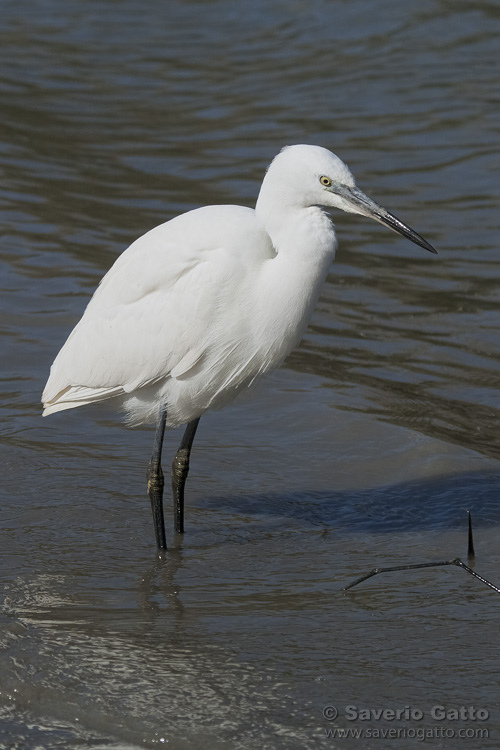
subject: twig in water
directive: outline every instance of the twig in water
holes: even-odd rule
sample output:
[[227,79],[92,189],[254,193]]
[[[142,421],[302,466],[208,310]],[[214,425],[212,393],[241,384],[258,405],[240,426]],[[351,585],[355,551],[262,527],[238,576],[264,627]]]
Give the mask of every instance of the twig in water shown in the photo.
[[468,566],[459,558],[450,560],[437,562],[404,565],[400,566],[374,568],[373,570],[355,580],[341,590],[346,591],[370,578],[380,573],[390,572],[404,570],[437,567],[448,565],[455,565],[463,569],[477,579],[500,594],[500,588],[477,573]]
[[[381,573],[413,569],[417,569],[446,566],[447,565],[455,565],[463,569],[477,579],[500,594],[500,588],[495,585],[477,573],[459,558],[455,558],[450,560],[445,561],[403,565],[399,566],[374,568],[368,573],[358,578],[341,590],[346,591],[374,576]],[[472,527],[471,513],[467,510],[468,516],[468,557],[469,561],[473,560],[475,556]]]

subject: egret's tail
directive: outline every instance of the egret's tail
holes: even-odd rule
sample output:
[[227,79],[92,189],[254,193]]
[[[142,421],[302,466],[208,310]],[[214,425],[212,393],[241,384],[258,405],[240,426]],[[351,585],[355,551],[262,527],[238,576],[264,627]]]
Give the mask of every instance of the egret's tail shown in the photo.
[[123,395],[124,391],[122,387],[93,388],[81,386],[69,386],[53,396],[49,396],[45,390],[42,396],[42,401],[44,408],[42,416],[47,416],[57,412],[82,406],[94,403],[120,395]]

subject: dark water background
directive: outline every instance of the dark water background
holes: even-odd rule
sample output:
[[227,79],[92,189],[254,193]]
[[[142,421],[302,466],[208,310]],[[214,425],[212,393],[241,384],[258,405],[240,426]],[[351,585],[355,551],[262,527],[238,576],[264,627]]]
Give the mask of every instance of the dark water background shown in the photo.
[[[381,576],[346,595],[341,587],[372,566],[445,559],[466,554],[465,511],[470,508],[476,521],[477,571],[500,583],[499,433],[500,273],[498,245],[500,189],[499,3],[428,0],[417,3],[326,0],[235,1],[3,0],[0,26],[0,256],[1,394],[0,572],[4,594],[0,620],[0,748],[210,748],[498,748],[500,742],[499,597],[455,567]],[[265,167],[282,145],[304,142],[328,146],[349,164],[363,189],[429,239],[440,250],[437,258],[358,216],[336,215],[340,249],[305,340],[282,369],[248,398],[202,420],[192,459],[185,539],[162,560],[156,558],[144,478],[152,437],[150,429],[128,430],[111,411],[83,409],[41,420],[39,399],[51,362],[105,270],[131,241],[153,226],[197,205],[232,202],[253,205]],[[349,721],[348,706],[422,710],[422,720]],[[477,706],[490,712],[488,721],[433,719],[435,707]],[[325,734],[335,727],[401,731],[398,739],[336,739]],[[165,445],[166,465],[181,436],[172,432]],[[338,720],[325,720],[324,706],[337,706]],[[488,729],[489,738],[458,736],[479,729]],[[437,735],[423,740],[416,733],[426,728]]]

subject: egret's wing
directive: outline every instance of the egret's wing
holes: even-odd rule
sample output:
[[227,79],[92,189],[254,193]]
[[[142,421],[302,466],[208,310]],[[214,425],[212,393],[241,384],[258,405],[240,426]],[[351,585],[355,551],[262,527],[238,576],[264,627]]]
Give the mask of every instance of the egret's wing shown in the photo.
[[123,253],[103,279],[82,317],[55,360],[42,398],[46,414],[127,393],[170,376],[181,377],[200,362],[210,342],[210,333],[220,312],[221,302],[238,289],[238,281],[245,273],[245,258],[234,239],[255,232],[253,211],[234,207],[211,207],[186,214],[147,233]]

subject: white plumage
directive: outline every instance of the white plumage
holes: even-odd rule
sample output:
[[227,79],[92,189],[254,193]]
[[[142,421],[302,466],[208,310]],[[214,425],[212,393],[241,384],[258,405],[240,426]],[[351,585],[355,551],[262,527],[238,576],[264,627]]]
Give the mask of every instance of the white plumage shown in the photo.
[[433,247],[355,187],[354,178],[345,164],[332,153],[318,146],[297,145],[283,149],[270,166],[262,184],[255,210],[237,206],[211,206],[193,210],[151,230],[132,244],[105,275],[81,318],[56,358],[43,394],[44,415],[112,398],[134,424],[154,422],[164,410],[167,428],[194,421],[208,409],[221,407],[261,375],[280,365],[300,338],[308,321],[336,249],[334,226],[322,207],[364,214],[383,223],[433,252]]

